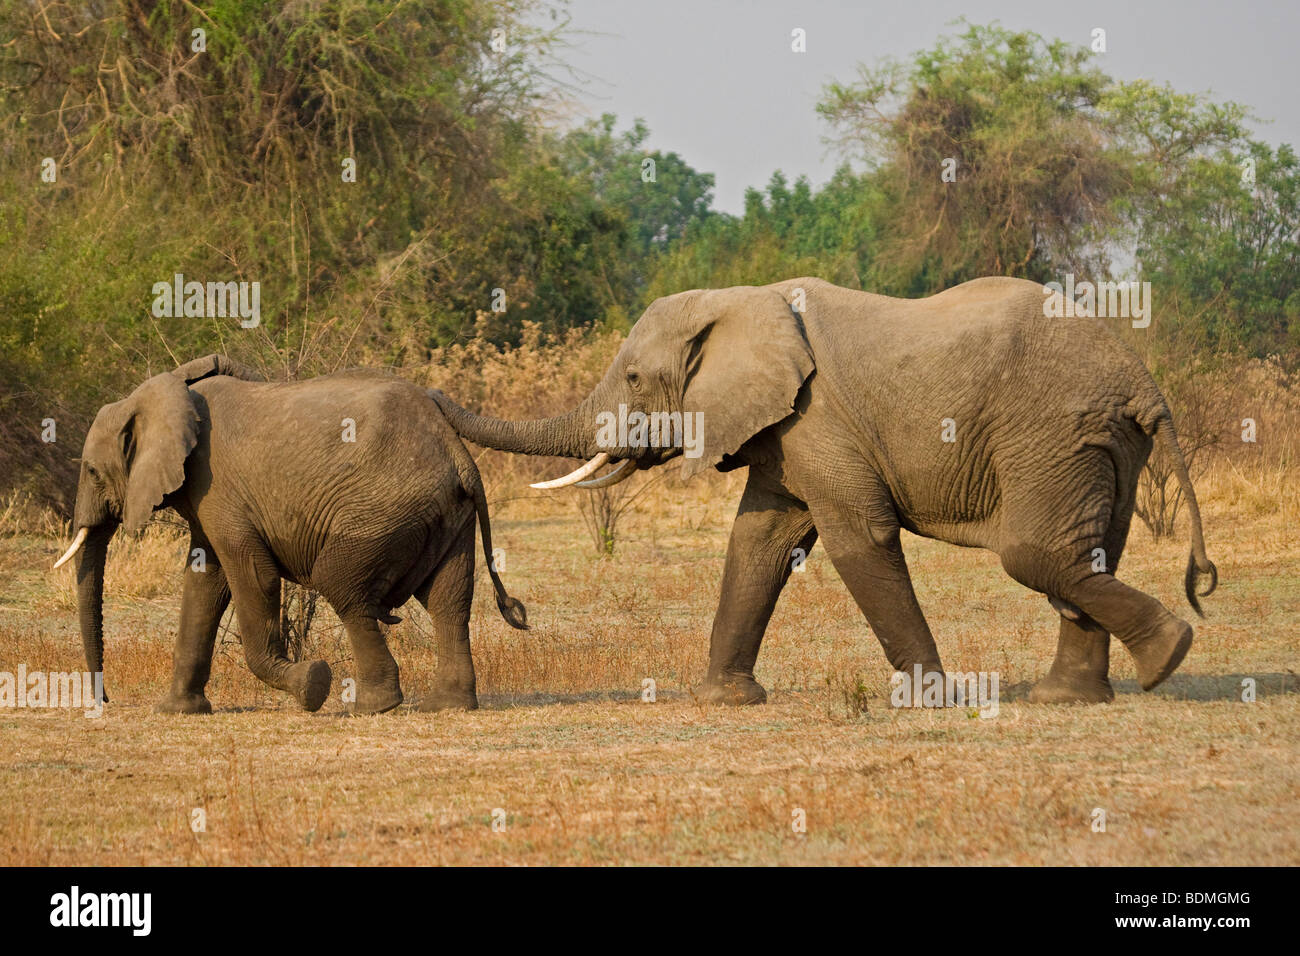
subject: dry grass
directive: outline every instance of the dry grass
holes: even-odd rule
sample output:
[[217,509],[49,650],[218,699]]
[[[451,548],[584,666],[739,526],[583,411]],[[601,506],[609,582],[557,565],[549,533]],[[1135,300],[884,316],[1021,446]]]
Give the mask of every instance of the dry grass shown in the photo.
[[[950,669],[1000,671],[1004,699],[999,717],[983,721],[963,710],[899,711],[889,708],[884,657],[819,547],[788,587],[768,632],[757,674],[771,692],[766,708],[703,708],[689,694],[706,667],[708,637],[739,475],[652,489],[627,514],[615,558],[596,557],[571,496],[495,503],[494,536],[507,553],[506,585],[529,604],[532,632],[512,632],[496,615],[485,579],[477,591],[473,635],[483,709],[476,713],[348,718],[337,697],[311,716],[249,676],[232,633],[224,635],[208,692],[218,712],[210,718],[165,718],[150,711],[167,686],[185,539],[157,521],[140,542],[119,542],[109,567],[106,666],[112,704],[100,720],[65,711],[0,711],[0,863],[898,863],[1295,864],[1300,862],[1300,681],[1295,676],[1300,552],[1293,507],[1242,508],[1243,495],[1295,487],[1276,474],[1237,474],[1226,466],[1201,479],[1210,546],[1224,580],[1185,664],[1156,694],[1139,693],[1128,657],[1117,647],[1112,667],[1120,697],[1111,706],[1048,708],[1022,702],[1028,684],[1044,673],[1054,648],[1054,616],[1046,602],[1007,580],[990,554],[909,538],[908,551],[919,593]],[[47,573],[61,539],[0,525],[0,670],[81,668],[69,577]],[[1124,577],[1187,614],[1181,595],[1182,537],[1157,543],[1136,527],[1124,565]],[[409,697],[430,682],[434,665],[427,617],[413,604],[390,634]],[[328,614],[315,630],[316,652],[334,662],[337,683],[352,672],[346,644]],[[1239,701],[1243,676],[1258,680],[1259,700]],[[639,700],[645,677],[657,681],[658,703]],[[1091,832],[1091,812],[1107,809],[1107,833]],[[793,809],[807,811],[807,833],[792,832]],[[195,808],[206,811],[206,832],[190,831]],[[497,808],[506,814],[503,833],[490,826]]]

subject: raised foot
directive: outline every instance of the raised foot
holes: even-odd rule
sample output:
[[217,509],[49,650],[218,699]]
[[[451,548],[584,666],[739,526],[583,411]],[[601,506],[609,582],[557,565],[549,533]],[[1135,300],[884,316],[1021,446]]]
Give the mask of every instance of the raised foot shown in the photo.
[[289,688],[294,688],[293,695],[303,709],[309,712],[315,712],[323,705],[329,694],[332,681],[332,670],[324,660],[294,664],[289,670],[288,675]]
[[726,677],[718,679],[709,679],[697,689],[696,695],[702,702],[735,706],[764,704],[767,699],[766,690],[751,677]]
[[1129,649],[1135,661],[1139,682],[1144,690],[1151,690],[1171,675],[1183,660],[1192,643],[1193,629],[1187,622],[1174,618],[1155,635]]
[[439,688],[419,697],[416,702],[416,710],[423,712],[435,712],[445,710],[459,710],[472,711],[478,709],[478,702],[474,690],[467,691],[454,688]]
[[400,705],[404,699],[400,686],[395,682],[387,684],[373,685],[358,684],[356,700],[352,713],[357,716],[382,714],[391,711]]
[[1114,698],[1114,692],[1108,679],[1083,678],[1069,679],[1050,674],[1032,686],[1027,701],[1036,704],[1088,703],[1110,703]]
[[212,714],[212,707],[207,698],[201,693],[193,693],[189,694],[170,694],[162,699],[155,707],[156,712],[164,714]]

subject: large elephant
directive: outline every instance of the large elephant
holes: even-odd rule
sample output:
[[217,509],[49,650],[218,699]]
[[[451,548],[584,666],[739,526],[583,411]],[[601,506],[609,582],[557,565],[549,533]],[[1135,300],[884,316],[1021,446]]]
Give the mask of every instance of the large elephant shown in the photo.
[[125,399],[101,408],[85,440],[74,519],[75,539],[55,567],[76,556],[80,626],[88,668],[97,674],[103,670],[103,579],[107,546],[118,525],[137,532],[158,507],[171,507],[187,520],[191,531],[171,689],[157,709],[170,713],[209,713],[205,692],[220,618],[233,596],[246,661],[255,675],[314,712],[328,696],[333,675],[326,661],[290,662],[280,630],[281,578],[314,588],[331,604],[346,628],[357,667],[355,713],[382,713],[403,702],[398,669],[377,622],[395,623],[391,611],[415,595],[433,617],[439,661],[436,686],[421,708],[478,706],[468,630],[474,574],[475,514],[478,519],[498,606],[510,625],[526,628],[524,606],[507,594],[491,562],[490,526],[483,486],[474,461],[424,389],[386,374],[356,370],[293,383],[271,383],[224,357],[213,355],[150,378]]
[[[942,670],[935,642],[916,600],[900,543],[900,530],[995,551],[1011,578],[1048,596],[1061,616],[1057,660],[1030,697],[1041,702],[1110,700],[1109,635],[1114,634],[1133,656],[1142,688],[1151,689],[1175,670],[1190,646],[1193,629],[1152,598],[1113,576],[1128,534],[1139,474],[1156,439],[1165,443],[1185,497],[1193,534],[1185,590],[1198,614],[1197,575],[1218,576],[1205,551],[1199,512],[1166,402],[1143,364],[1099,319],[1048,319],[1043,286],[1011,278],[976,279],[926,299],[904,300],[840,288],[810,277],[764,286],[683,292],[654,301],[635,325],[603,380],[577,408],[557,418],[512,423],[471,414],[440,393],[433,393],[460,435],[478,444],[513,452],[592,459],[575,473],[544,485],[606,485],[681,454],[684,474],[750,467],[730,539],[702,697],[715,702],[760,703],[767,696],[752,674],[765,629],[798,547],[806,553],[818,537],[896,669]],[[679,414],[698,434],[671,432]],[[619,463],[613,471],[591,479],[607,461]]]

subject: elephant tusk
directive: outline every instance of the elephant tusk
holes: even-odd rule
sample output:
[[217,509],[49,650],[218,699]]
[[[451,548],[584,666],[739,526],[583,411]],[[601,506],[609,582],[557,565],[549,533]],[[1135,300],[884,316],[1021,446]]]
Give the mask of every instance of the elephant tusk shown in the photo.
[[53,567],[55,570],[59,568],[74,556],[81,547],[85,540],[88,534],[88,528],[84,526],[79,529],[71,544],[67,550],[56,562]]
[[541,490],[546,490],[568,486],[587,478],[601,468],[609,459],[608,453],[601,452],[584,465],[566,476],[548,481],[530,484],[530,487]]
[[588,489],[597,489],[610,487],[630,478],[636,470],[633,459],[624,459],[611,471],[600,477],[578,482],[576,487]]

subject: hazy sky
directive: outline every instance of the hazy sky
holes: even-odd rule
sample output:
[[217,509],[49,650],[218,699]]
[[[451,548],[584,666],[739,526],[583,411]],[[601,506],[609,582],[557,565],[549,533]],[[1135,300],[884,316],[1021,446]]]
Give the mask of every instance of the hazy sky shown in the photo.
[[[1119,79],[1143,78],[1244,103],[1265,121],[1257,130],[1267,142],[1300,144],[1300,0],[1079,0],[1071,4],[1037,0],[910,0],[891,3],[820,0],[571,0],[573,46],[559,55],[590,77],[576,97],[580,114],[617,113],[621,129],[642,116],[651,130],[650,147],[679,152],[693,167],[716,175],[715,207],[739,213],[746,186],[763,186],[775,169],[822,184],[839,161],[822,140],[827,130],[813,109],[825,81],[853,79],[858,62],[874,64],[885,56],[904,57],[961,28],[950,22],[963,15],[974,24],[998,20],[1002,25],[1088,45],[1094,27],[1106,29],[1108,52],[1098,56],[1100,68]],[[807,31],[807,53],[791,53],[791,30],[797,26]]]

